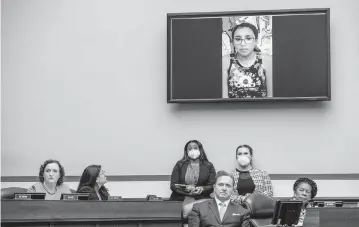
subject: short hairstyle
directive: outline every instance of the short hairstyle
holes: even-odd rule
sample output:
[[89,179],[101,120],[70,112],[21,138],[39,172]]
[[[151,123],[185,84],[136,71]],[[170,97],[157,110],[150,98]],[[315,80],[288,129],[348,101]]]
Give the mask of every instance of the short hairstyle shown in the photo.
[[216,184],[218,179],[223,176],[227,176],[231,178],[233,183],[232,186],[234,186],[235,181],[233,175],[223,170],[219,170],[221,171],[218,171],[215,177],[214,185],[215,184]]
[[199,160],[202,161],[207,161],[208,163],[208,159],[202,144],[197,140],[191,140],[187,142],[184,147],[184,154],[182,159],[180,160],[184,162],[189,160],[188,153],[187,149],[189,144],[192,143],[196,143],[198,146],[200,153]]
[[306,183],[310,185],[312,189],[311,194],[311,199],[312,199],[317,195],[318,187],[317,189],[317,184],[312,180],[308,178],[304,177],[302,178],[298,178],[295,182],[293,186],[293,191],[296,191],[297,187],[298,189],[299,184],[304,183]]
[[234,35],[235,31],[241,28],[248,28],[252,30],[254,34],[256,40],[257,38],[258,40],[258,31],[256,27],[252,24],[247,22],[243,22],[245,23],[242,23],[233,27],[232,32],[232,42],[234,39]]
[[60,176],[56,184],[57,186],[61,185],[64,181],[65,172],[64,168],[60,163],[59,161],[51,159],[47,160],[40,166],[40,168],[38,178],[38,179],[42,184],[44,181],[44,172],[47,165],[52,163],[56,163],[59,167],[60,172]]
[[252,147],[246,144],[242,144],[244,145],[239,145],[236,150],[236,156],[237,158],[238,150],[238,149],[244,147],[248,149],[250,153],[251,156],[253,156],[253,151]]

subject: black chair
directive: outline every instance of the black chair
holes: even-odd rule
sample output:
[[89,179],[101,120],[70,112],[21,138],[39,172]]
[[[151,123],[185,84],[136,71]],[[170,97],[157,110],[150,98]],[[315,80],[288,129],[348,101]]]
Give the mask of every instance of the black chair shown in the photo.
[[1,199],[14,199],[15,195],[13,194],[18,193],[26,193],[28,189],[27,188],[15,187],[11,187],[7,188],[2,188],[1,191]]
[[251,222],[252,226],[270,225],[273,215],[275,207],[276,201],[277,201],[275,198],[271,197],[261,194],[257,193],[254,193],[246,197],[242,204],[242,206],[250,211],[251,215]]

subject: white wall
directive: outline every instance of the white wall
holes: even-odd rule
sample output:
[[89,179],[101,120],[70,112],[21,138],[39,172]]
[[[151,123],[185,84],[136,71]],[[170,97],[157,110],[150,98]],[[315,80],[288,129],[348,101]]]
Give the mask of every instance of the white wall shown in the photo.
[[[359,19],[359,4],[357,0],[307,0],[297,1],[275,0],[239,1],[235,0],[157,1],[138,0],[125,2],[113,0],[62,0],[2,0],[2,125],[1,164],[2,176],[32,176],[37,175],[40,164],[46,159],[52,158],[60,160],[65,167],[67,175],[80,175],[86,166],[93,163],[102,164],[110,175],[170,174],[176,161],[181,158],[184,144],[192,138],[202,141],[209,158],[217,169],[229,170],[235,167],[234,152],[238,144],[247,143],[254,147],[256,165],[272,174],[299,173],[358,173],[358,134],[356,129],[359,125],[359,95],[357,69],[359,50],[359,27],[356,23]],[[195,104],[179,105],[166,103],[166,14],[181,12],[205,12],[282,9],[292,9],[296,8],[331,8],[331,49],[332,101],[309,103],[259,103]]]

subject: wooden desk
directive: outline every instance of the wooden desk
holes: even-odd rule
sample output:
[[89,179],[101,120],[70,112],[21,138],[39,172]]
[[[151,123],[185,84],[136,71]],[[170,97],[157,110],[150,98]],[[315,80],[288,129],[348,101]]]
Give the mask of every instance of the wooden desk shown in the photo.
[[[303,227],[359,227],[359,208],[338,208],[334,207],[332,208],[308,208],[307,211],[304,222]],[[271,219],[257,219],[252,221],[252,225],[259,227],[270,227],[274,225],[270,225]]]
[[170,201],[153,201],[149,202],[145,201],[37,201],[1,200],[1,226],[19,226],[21,225],[32,226],[120,226],[132,227],[139,226],[156,226],[177,227],[181,226],[181,212],[182,202]]

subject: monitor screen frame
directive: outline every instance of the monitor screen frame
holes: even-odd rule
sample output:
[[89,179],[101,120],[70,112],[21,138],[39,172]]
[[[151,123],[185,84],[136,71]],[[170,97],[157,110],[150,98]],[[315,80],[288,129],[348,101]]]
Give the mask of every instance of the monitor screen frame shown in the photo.
[[[285,201],[277,200],[276,203],[273,215],[271,222],[271,224],[276,225],[293,225],[291,224],[297,225],[300,217],[301,212],[303,205],[303,201]],[[292,208],[290,207],[295,207],[295,214],[296,218],[294,222],[295,223],[287,223],[286,220],[286,216],[287,218],[289,208]]]
[[[167,103],[220,103],[243,102],[272,102],[293,101],[297,101],[301,102],[306,101],[331,101],[331,73],[330,50],[330,8],[313,8],[307,9],[289,9],[267,10],[236,11],[214,12],[204,12],[182,13],[168,13],[167,16]],[[237,15],[245,16],[274,15],[282,15],[289,14],[293,15],[308,14],[314,14],[317,13],[324,13],[326,16],[326,38],[327,43],[326,47],[327,55],[327,95],[323,96],[303,97],[281,97],[249,98],[202,98],[198,99],[194,98],[183,99],[179,98],[173,98],[172,79],[172,29],[172,19],[199,17],[221,17]]]

